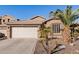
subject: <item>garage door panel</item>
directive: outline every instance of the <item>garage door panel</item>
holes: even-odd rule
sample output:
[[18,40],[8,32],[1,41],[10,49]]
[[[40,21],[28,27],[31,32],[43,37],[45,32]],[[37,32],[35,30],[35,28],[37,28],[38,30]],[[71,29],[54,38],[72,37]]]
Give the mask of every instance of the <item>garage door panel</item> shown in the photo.
[[12,38],[38,38],[38,33],[37,32],[38,28],[36,27],[12,27]]

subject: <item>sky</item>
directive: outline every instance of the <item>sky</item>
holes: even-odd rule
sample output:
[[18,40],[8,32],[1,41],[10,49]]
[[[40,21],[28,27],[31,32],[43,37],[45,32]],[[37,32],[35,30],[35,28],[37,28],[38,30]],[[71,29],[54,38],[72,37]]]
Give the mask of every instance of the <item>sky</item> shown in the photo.
[[[49,12],[52,11],[56,11],[54,10],[59,9],[64,10],[66,7],[66,5],[0,5],[0,16],[6,15],[10,15],[16,18],[17,19],[26,20],[31,18],[35,16],[42,16],[46,18],[50,17],[49,16]],[[73,6],[73,10],[79,8],[79,5],[73,5],[72,8]]]

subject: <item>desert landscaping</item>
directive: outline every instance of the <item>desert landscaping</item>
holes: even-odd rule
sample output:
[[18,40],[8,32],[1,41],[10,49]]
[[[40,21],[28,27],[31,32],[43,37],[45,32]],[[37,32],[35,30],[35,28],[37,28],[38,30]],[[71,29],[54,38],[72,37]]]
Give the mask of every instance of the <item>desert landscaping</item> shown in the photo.
[[79,19],[79,8],[75,8],[75,9],[74,11],[73,6],[69,5],[67,5],[65,9],[57,9],[53,11],[53,10],[49,12],[49,17],[48,19],[42,16],[35,16],[31,18],[28,20],[24,19],[26,20],[17,19],[9,15],[4,15],[0,16],[0,54],[79,54],[79,21],[78,23]]

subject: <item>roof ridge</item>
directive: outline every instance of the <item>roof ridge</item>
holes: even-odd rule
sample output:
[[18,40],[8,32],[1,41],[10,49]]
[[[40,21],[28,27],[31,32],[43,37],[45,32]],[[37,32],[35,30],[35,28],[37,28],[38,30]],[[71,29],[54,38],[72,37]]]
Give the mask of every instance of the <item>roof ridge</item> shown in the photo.
[[35,16],[30,19],[31,20],[32,20],[38,17],[42,17],[40,18],[46,19],[42,16]]

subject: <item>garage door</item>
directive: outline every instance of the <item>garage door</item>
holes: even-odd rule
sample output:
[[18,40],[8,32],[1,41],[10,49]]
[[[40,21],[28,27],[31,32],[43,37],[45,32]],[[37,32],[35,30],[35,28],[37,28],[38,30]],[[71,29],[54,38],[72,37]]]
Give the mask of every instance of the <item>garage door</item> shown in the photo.
[[38,38],[38,33],[37,30],[38,32],[38,27],[12,27],[12,38]]

